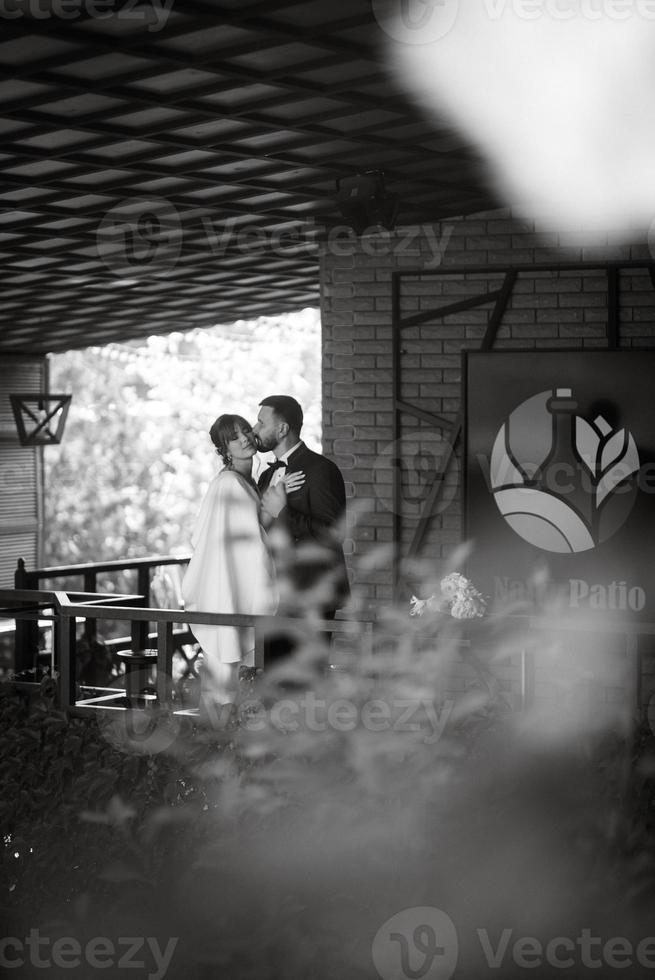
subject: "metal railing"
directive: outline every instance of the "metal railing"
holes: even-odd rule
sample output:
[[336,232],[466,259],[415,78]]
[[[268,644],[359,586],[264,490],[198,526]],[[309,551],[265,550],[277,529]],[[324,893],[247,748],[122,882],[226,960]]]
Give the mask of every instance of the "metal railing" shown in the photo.
[[[173,652],[180,642],[195,642],[187,627],[190,621],[199,625],[251,627],[255,630],[257,666],[263,666],[264,637],[283,630],[315,637],[317,632],[352,634],[358,644],[373,649],[373,636],[384,632],[384,623],[377,629],[374,619],[342,619],[326,622],[304,619],[193,612],[178,609],[152,608],[148,604],[151,571],[159,566],[184,564],[188,558],[167,556],[41,569],[26,573],[22,561],[16,578],[30,584],[22,589],[0,591],[0,616],[10,616],[15,609],[17,654],[22,626],[38,632],[38,618],[47,614],[53,618],[55,657],[60,666],[60,699],[63,706],[71,706],[75,701],[76,621],[83,619],[85,638],[95,637],[97,621],[118,620],[131,623],[131,636],[122,638],[120,648],[138,651],[157,646],[158,697],[168,698]],[[596,634],[616,637],[616,653],[626,660],[626,710],[642,712],[644,699],[642,685],[644,676],[640,638],[655,638],[655,624],[605,618],[596,624],[570,617],[525,614],[520,616],[486,617],[481,622],[493,632],[494,623],[517,632],[521,638],[513,647],[519,657],[518,676],[520,707],[528,707],[535,701],[536,667],[535,648],[546,633],[565,634]],[[102,595],[95,592],[76,592],[30,588],[32,582],[82,575],[85,584],[97,584],[97,575],[104,571],[120,571],[136,569],[145,594],[125,595]],[[472,649],[477,643],[464,632],[458,642],[460,647]],[[475,635],[476,626],[473,620],[471,637]]]
[[[57,669],[62,660],[59,644],[59,634],[56,626],[59,607],[59,593],[51,590],[27,589],[16,589],[12,590],[0,590],[0,616],[4,619],[13,619],[15,623],[16,646],[25,635],[32,636],[35,632],[37,644],[41,624],[52,624],[52,651],[53,666]],[[142,601],[139,595],[121,594],[103,595],[98,593],[72,592],[67,594],[67,601],[76,603],[78,609],[82,610],[85,622],[91,608],[101,604],[104,608],[112,608],[120,602],[123,608],[133,609],[134,605]],[[30,658],[30,664],[27,668],[16,655],[14,662],[13,675],[18,677],[33,672],[37,664],[37,657]]]
[[65,708],[75,704],[75,621],[78,616],[88,616],[98,619],[124,618],[136,622],[154,621],[156,625],[157,650],[156,667],[156,696],[163,703],[170,702],[173,658],[177,643],[174,633],[174,625],[192,619],[192,625],[221,626],[253,628],[255,637],[254,667],[263,669],[266,637],[286,632],[293,636],[294,642],[312,641],[322,633],[355,633],[370,640],[373,625],[371,620],[335,620],[327,621],[311,618],[288,618],[276,616],[246,615],[192,612],[178,610],[95,605],[91,608],[86,604],[73,602],[65,593],[55,593],[58,640],[58,649],[63,653],[60,686],[60,705]]
[[134,624],[156,623],[156,693],[158,701],[170,702],[173,655],[179,643],[174,626],[181,623],[186,624],[191,615],[193,625],[225,626],[253,628],[255,636],[255,667],[264,667],[264,649],[266,637],[287,631],[298,643],[324,633],[355,633],[358,639],[372,637],[372,620],[342,620],[324,621],[318,619],[192,612],[181,610],[145,608],[135,604],[142,597],[124,595],[116,596],[36,590],[0,590],[0,615],[22,621],[44,617],[52,619],[54,632],[53,649],[55,666],[59,681],[59,705],[64,710],[76,705],[77,620],[127,620]]
[[[55,583],[55,589],[48,590],[50,595],[56,590],[70,592],[66,580],[81,579],[83,593],[98,595],[98,575],[110,573],[136,572],[136,588],[130,598],[136,606],[151,607],[152,570],[170,566],[179,566],[188,563],[190,555],[178,556],[154,556],[138,559],[124,559],[101,562],[47,567],[27,571],[23,558],[19,558],[14,580],[16,590],[40,590],[43,583]],[[23,619],[16,623],[15,670],[23,670],[31,666],[36,659],[39,642],[39,624],[33,619]],[[134,650],[145,649],[153,638],[150,629],[149,620],[134,621],[129,646]],[[96,639],[96,618],[85,616],[84,635],[90,644]],[[119,649],[126,648],[125,637],[106,642],[107,647]]]

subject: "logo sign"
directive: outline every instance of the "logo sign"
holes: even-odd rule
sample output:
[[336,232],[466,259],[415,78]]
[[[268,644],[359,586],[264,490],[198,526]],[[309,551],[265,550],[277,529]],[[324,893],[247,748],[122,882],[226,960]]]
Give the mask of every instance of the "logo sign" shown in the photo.
[[624,523],[633,507],[637,491],[635,476],[639,469],[639,457],[633,437],[625,428],[614,429],[600,413],[592,422],[577,414],[577,403],[570,388],[556,388],[532,396],[519,405],[500,428],[492,449],[490,468],[491,485],[497,506],[510,527],[526,541],[547,552],[572,553],[587,551],[612,536]]
[[443,911],[434,907],[415,907],[403,910],[386,921],[377,932],[372,945],[372,959],[381,980],[450,980],[456,969],[458,958],[458,935],[452,919]]
[[466,357],[465,386],[465,465],[466,537],[474,546],[469,573],[495,610],[522,602],[538,608],[554,599],[572,611],[651,620],[655,619],[655,462],[655,418],[652,411],[652,378],[655,371],[655,352],[595,351],[581,352],[525,352],[469,353]]

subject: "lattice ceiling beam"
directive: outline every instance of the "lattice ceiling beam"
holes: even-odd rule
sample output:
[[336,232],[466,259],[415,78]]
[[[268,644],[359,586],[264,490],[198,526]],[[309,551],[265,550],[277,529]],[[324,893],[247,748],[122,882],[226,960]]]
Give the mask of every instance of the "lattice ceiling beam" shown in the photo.
[[[112,85],[100,86],[103,96],[125,103],[122,108],[114,107],[114,115],[125,114],[125,105],[136,106],[148,109],[166,107],[178,109],[212,121],[219,118],[247,123],[255,127],[255,135],[259,135],[262,129],[275,133],[282,131],[297,134],[309,139],[330,138],[341,142],[387,149],[397,147],[402,153],[406,153],[405,139],[395,139],[387,134],[378,136],[376,132],[385,128],[382,123],[365,132],[365,139],[358,133],[352,136],[347,132],[330,129],[323,124],[309,123],[310,116],[304,122],[293,119],[283,121],[251,112],[248,107],[226,107],[206,106],[195,101],[216,91],[212,82],[199,88],[185,92],[185,98],[175,97],[150,96],[141,90]],[[52,73],[39,73],[35,80],[40,84],[51,88],[57,86],[59,92],[68,95],[89,94],[89,81],[63,80]],[[20,114],[44,102],[43,92],[12,101],[7,99],[2,112],[7,115]],[[414,149],[418,158],[435,160],[441,156],[453,156],[452,150],[445,153],[415,145]],[[283,145],[275,147],[275,152],[285,153],[305,145],[305,139],[299,143],[287,140]],[[14,73],[0,67],[0,78],[11,78]],[[343,113],[337,110],[329,117],[335,119],[343,118]],[[240,139],[248,139],[247,132]],[[357,111],[364,111],[360,105]],[[376,109],[381,108],[378,101]]]
[[[306,170],[313,170],[324,175],[325,179],[335,180],[339,176],[360,174],[363,167],[351,164],[343,160],[343,151],[338,149],[324,154],[320,162],[299,155],[294,157],[286,151],[282,154],[278,150],[266,153],[266,163],[274,164],[279,168],[286,168],[290,173],[299,168]],[[448,175],[436,182],[434,176],[434,155],[428,150],[428,155],[424,161],[427,170],[431,171],[432,177],[417,175],[412,175],[411,180],[433,188],[436,183],[457,189],[457,183],[462,183],[462,190],[467,187],[466,183],[459,181],[453,182]],[[98,124],[85,124],[83,127],[77,119],[69,128],[86,132],[100,133],[123,141],[132,138],[123,130]],[[221,157],[253,161],[253,152],[248,148],[240,147],[236,144],[221,144],[220,149]],[[24,114],[2,113],[0,117],[33,118],[38,117],[40,121],[47,117],[51,126],[53,122],[46,114],[31,110]],[[395,171],[385,167],[385,171],[389,179],[407,180],[407,176],[399,169]],[[190,144],[186,144],[186,149],[203,149],[205,145]],[[459,159],[452,160],[460,173],[462,165]],[[301,141],[293,145],[302,148],[307,144]],[[379,158],[379,147],[370,149]],[[334,133],[332,139],[336,142],[341,138]],[[403,158],[402,150],[398,150],[398,160]],[[312,142],[317,143],[322,142],[314,136]],[[29,139],[29,134],[25,133],[22,138]]]

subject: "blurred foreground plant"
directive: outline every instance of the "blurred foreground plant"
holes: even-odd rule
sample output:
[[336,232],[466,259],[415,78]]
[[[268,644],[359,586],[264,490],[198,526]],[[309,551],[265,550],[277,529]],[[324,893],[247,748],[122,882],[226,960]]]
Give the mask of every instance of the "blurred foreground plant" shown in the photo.
[[[375,977],[371,947],[381,925],[404,909],[436,907],[454,922],[459,941],[457,977],[525,976],[508,952],[500,972],[485,961],[480,929],[496,949],[521,937],[578,937],[582,929],[636,943],[653,932],[653,756],[651,735],[640,729],[637,739],[623,706],[601,720],[585,711],[574,684],[563,698],[520,712],[502,674],[519,641],[507,624],[490,618],[459,622],[442,610],[412,619],[404,608],[384,609],[371,650],[356,626],[345,650],[331,658],[340,669],[324,670],[325,649],[317,639],[246,687],[235,709],[182,728],[167,754],[137,758],[108,747],[90,723],[61,718],[53,707],[12,720],[11,740],[25,749],[18,773],[11,752],[1,762],[22,804],[0,810],[10,834],[43,834],[36,860],[40,875],[56,879],[66,861],[75,860],[81,885],[59,902],[30,904],[33,925],[58,919],[59,935],[108,936],[137,935],[179,938],[166,977],[184,980],[229,975],[232,980]],[[533,970],[535,976],[562,976],[562,970],[546,963]],[[50,766],[45,798],[37,798],[36,785]],[[588,969],[577,960],[569,975],[584,976]],[[53,846],[56,835],[66,835],[66,848]]]

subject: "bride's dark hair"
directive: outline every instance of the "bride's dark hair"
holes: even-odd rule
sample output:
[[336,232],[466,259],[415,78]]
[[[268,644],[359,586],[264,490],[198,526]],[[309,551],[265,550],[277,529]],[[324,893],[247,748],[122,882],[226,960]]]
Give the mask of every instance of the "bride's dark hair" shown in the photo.
[[228,450],[228,442],[235,438],[236,434],[236,426],[238,425],[245,431],[253,428],[243,417],[233,414],[223,414],[217,418],[210,428],[209,433],[217,452],[226,466],[230,465],[232,460]]

